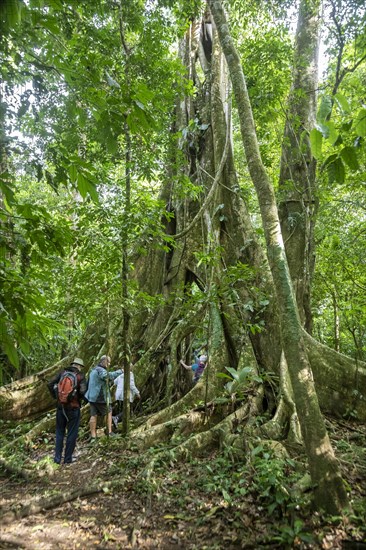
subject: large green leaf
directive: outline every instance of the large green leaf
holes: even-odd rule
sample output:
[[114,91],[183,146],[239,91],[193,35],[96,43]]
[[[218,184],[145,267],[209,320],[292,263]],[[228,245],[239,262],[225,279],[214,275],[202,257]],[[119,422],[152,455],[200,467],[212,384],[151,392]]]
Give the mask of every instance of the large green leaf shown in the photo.
[[9,180],[10,174],[7,172],[0,174],[0,190],[4,197],[5,197],[7,204],[8,205],[12,203],[14,199],[14,192],[12,188],[11,188],[9,184]]
[[330,163],[327,167],[328,177],[329,183],[333,183],[335,182],[341,184],[343,184],[345,180],[345,170],[344,165],[340,157],[336,158],[334,162]]
[[342,113],[346,114],[350,114],[351,113],[351,109],[349,104],[347,100],[343,94],[339,93],[338,93],[334,96],[335,98],[336,103],[340,109]]
[[340,154],[345,163],[348,165],[351,170],[357,170],[359,169],[359,165],[356,153],[354,147],[349,146],[345,146],[342,150]]
[[333,121],[329,121],[326,123],[326,127],[327,125],[329,131],[327,140],[333,145],[335,144],[339,136],[339,134],[337,130]]
[[366,109],[364,108],[358,112],[355,122],[355,130],[358,136],[365,137],[366,135]]
[[112,133],[112,131],[111,131],[106,134],[105,141],[105,145],[108,152],[112,155],[113,155],[117,152],[118,148],[118,141],[117,136]]
[[1,0],[0,13],[0,29],[2,28],[7,29],[11,29],[17,25],[21,20],[21,11],[22,5],[19,0]]
[[81,195],[84,199],[89,194],[93,201],[97,203],[99,199],[98,200],[98,195],[94,184],[80,172],[78,173],[77,184],[78,188]]
[[68,166],[68,171],[70,179],[72,183],[76,183],[78,178],[78,172],[77,168],[75,164],[70,164],[69,168]]
[[18,353],[13,341],[12,340],[9,336],[8,334],[4,333],[2,335],[2,344],[4,351],[8,358],[11,364],[17,369],[19,368],[19,360]]
[[64,6],[62,0],[46,0],[46,4],[51,7],[55,10],[62,10]]
[[332,153],[334,154],[329,155],[325,161],[324,162],[322,166],[323,169],[327,167],[328,165],[332,163],[338,158],[338,154],[336,153]]
[[322,95],[321,101],[319,109],[317,115],[317,120],[320,122],[325,122],[330,114],[332,110],[332,101],[330,97],[326,95]]
[[322,134],[317,128],[313,128],[310,133],[310,141],[311,151],[313,155],[317,160],[321,158],[322,150],[323,135]]

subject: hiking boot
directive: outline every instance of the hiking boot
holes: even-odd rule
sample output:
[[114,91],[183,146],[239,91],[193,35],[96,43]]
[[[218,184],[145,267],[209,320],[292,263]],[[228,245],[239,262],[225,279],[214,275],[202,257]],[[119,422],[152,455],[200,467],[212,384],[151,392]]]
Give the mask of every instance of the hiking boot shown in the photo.
[[117,430],[118,428],[118,417],[116,416],[112,416],[112,423],[115,429]]
[[77,458],[73,456],[71,459],[71,461],[64,461],[64,464],[71,464],[77,462],[78,459]]
[[97,440],[98,439],[94,436],[90,436],[89,441],[88,439],[88,443],[92,445],[96,444]]
[[113,433],[115,432],[110,432],[108,435],[108,437],[114,437],[118,434]]

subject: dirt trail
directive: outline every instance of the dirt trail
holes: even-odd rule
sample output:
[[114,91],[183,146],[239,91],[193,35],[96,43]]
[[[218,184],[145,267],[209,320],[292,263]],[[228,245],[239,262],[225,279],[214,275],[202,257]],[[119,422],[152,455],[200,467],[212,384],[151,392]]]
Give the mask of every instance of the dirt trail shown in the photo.
[[[352,500],[356,504],[358,520],[345,518],[340,521],[326,522],[305,504],[291,510],[289,488],[286,508],[279,501],[274,509],[269,505],[278,499],[274,492],[267,501],[263,498],[265,486],[272,472],[266,470],[266,477],[258,480],[258,473],[246,467],[246,460],[233,462],[220,450],[200,459],[178,462],[167,452],[162,458],[156,448],[142,454],[136,451],[123,451],[120,437],[111,438],[101,437],[93,447],[81,436],[76,451],[78,460],[71,465],[54,466],[52,459],[54,442],[50,434],[40,439],[29,453],[27,465],[31,471],[38,471],[38,477],[29,481],[17,479],[0,472],[0,549],[57,550],[90,549],[153,549],[216,550],[276,548],[282,550],[286,548],[335,550],[343,548],[342,541],[349,539],[366,542],[366,524],[359,519],[366,510],[366,456],[364,446],[366,430],[358,425],[353,429],[341,424],[333,425],[333,441]],[[65,493],[78,490],[82,493],[98,484],[100,493],[84,494],[60,505],[21,517],[21,512],[29,502],[37,503],[39,497],[51,499],[61,491]],[[269,459],[260,463],[262,468],[273,465]],[[155,461],[151,470],[151,460]]]

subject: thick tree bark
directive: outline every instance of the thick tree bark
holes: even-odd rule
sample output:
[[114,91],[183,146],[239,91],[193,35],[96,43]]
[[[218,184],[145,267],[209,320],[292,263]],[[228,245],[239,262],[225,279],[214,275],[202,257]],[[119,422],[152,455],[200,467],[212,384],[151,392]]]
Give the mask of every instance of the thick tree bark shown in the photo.
[[232,40],[220,0],[210,0],[209,4],[218,32],[223,51],[227,61],[238,108],[241,132],[251,179],[255,187],[259,203],[267,247],[267,254],[273,278],[280,313],[282,340],[293,388],[295,401],[300,420],[302,434],[308,458],[310,471],[314,486],[316,504],[330,513],[338,513],[349,503],[320,410],[311,369],[306,351],[299,317],[285,253],[273,186],[266,172],[261,159],[250,102],[239,57]]
[[7,385],[0,388],[0,418],[10,420],[23,420],[37,418],[53,406],[54,400],[51,396],[47,388],[47,382],[56,372],[69,365],[72,359],[66,358],[36,374],[22,379]]
[[315,124],[317,103],[319,38],[321,0],[302,0],[300,4],[294,54],[293,82],[289,98],[282,150],[279,187],[280,196],[279,215],[289,269],[295,292],[301,321],[310,335],[312,331],[312,319],[310,303],[311,285],[315,262],[314,237],[313,233],[318,202],[316,179],[316,161],[311,152],[309,134]]

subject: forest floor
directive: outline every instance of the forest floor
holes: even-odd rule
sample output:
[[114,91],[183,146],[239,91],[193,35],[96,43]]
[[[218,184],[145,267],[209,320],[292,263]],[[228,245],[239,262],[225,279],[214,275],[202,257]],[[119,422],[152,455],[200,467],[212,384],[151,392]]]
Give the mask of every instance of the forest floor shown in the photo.
[[[173,449],[155,447],[144,453],[134,450],[121,450],[123,439],[120,435],[113,438],[100,437],[93,447],[87,440],[87,433],[82,431],[77,447],[77,461],[70,465],[55,466],[52,461],[53,437],[46,433],[36,441],[28,452],[25,467],[34,474],[28,481],[0,471],[0,549],[130,549],[224,549],[297,548],[342,549],[363,548],[366,541],[366,428],[355,423],[327,421],[328,429],[338,457],[353,507],[353,512],[344,517],[324,518],[309,508],[309,492],[299,497],[295,490],[300,474],[298,466],[304,459],[299,451],[292,450],[292,457],[282,460],[274,458],[262,443],[248,451],[252,459],[245,461],[232,455],[229,449],[199,459],[175,460]],[[51,499],[60,494],[70,500],[57,506]],[[95,484],[99,493],[87,494]],[[46,500],[38,501],[41,496]]]

